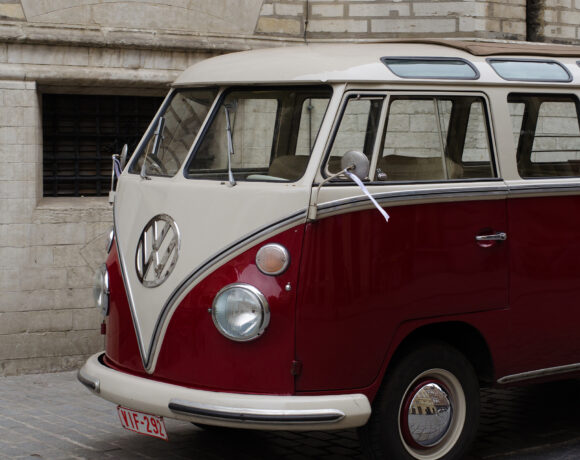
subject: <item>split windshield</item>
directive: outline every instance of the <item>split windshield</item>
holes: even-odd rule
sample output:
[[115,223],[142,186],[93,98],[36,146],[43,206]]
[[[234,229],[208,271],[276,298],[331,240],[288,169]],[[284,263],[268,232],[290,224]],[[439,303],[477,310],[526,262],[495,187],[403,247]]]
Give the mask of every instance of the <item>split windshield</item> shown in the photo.
[[138,159],[130,166],[130,172],[150,176],[163,176],[170,177],[176,174],[185,160],[190,149],[217,95],[218,91],[215,87],[174,92],[169,101],[165,103],[161,114],[147,134],[146,142],[138,154]]
[[232,89],[224,92],[195,148],[193,144],[218,94],[217,88],[208,88],[174,91],[147,134],[146,140],[130,168],[130,172],[146,177],[155,176],[172,177],[178,172],[193,148],[193,152],[185,168],[185,175],[189,178],[228,181],[232,184],[238,181],[294,181],[300,178],[304,173],[332,92],[331,88],[325,86],[313,87],[301,87]]
[[294,181],[300,178],[305,172],[315,140],[332,93],[329,87],[293,87],[258,89],[234,89],[226,92],[217,108],[214,110],[212,118],[185,169],[187,178],[229,181],[232,185],[237,181]]

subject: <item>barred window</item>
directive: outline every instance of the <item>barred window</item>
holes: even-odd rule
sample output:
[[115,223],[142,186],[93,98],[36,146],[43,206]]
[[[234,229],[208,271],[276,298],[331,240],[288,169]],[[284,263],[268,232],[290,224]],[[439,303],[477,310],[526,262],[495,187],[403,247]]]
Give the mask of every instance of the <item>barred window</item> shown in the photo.
[[129,145],[129,153],[133,151],[164,98],[156,97],[103,95],[62,94],[43,94],[43,194],[47,197],[80,196],[103,196],[108,194],[111,179],[112,155],[120,152],[124,143]]

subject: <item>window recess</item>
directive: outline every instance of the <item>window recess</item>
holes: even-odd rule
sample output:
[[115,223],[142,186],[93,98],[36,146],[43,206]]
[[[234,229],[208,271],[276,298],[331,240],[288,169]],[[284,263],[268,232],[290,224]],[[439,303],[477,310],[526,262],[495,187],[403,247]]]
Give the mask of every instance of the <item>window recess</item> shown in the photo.
[[157,110],[163,99],[158,97],[68,94],[43,94],[42,101],[43,144],[43,195],[49,197],[82,196],[106,196],[110,188],[112,155],[120,152],[125,142],[129,147],[129,152],[133,151]]

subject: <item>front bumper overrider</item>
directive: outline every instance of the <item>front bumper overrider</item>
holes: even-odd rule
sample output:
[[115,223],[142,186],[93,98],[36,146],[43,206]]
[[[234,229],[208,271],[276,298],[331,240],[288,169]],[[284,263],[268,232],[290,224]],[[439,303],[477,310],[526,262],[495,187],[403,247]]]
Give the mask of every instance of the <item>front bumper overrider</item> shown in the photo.
[[78,380],[100,397],[127,408],[152,414],[204,424],[241,428],[271,430],[330,430],[351,428],[364,425],[370,416],[371,407],[367,397],[362,394],[347,394],[312,396],[286,396],[230,393],[193,389],[127,374],[108,367],[103,361],[103,352],[92,355],[78,372]]

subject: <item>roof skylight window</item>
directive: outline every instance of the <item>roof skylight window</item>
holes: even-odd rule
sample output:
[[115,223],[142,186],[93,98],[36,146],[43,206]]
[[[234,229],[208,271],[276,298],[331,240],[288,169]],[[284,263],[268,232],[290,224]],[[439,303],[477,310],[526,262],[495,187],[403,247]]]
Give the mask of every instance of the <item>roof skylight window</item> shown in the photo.
[[557,61],[551,60],[494,58],[492,59],[487,59],[488,62],[499,76],[504,79],[510,81],[558,82],[568,82],[572,81],[571,75],[567,69]]
[[474,80],[479,78],[479,73],[472,63],[460,58],[426,57],[384,57],[380,60],[396,75],[402,78],[425,79],[446,79],[469,80]]

